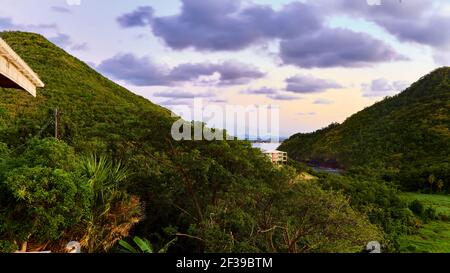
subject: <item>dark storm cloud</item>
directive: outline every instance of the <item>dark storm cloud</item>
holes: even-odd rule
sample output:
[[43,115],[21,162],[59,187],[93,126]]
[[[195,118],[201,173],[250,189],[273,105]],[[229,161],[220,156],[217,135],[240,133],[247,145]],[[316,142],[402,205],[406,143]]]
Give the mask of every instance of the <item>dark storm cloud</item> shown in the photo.
[[395,52],[392,48],[364,33],[358,33],[344,29],[324,29],[312,35],[303,36],[296,39],[282,41],[280,45],[280,57],[285,64],[291,64],[300,67],[309,68],[318,67],[322,68],[333,67],[360,67],[369,66],[374,63],[397,60],[404,60],[405,58]]
[[286,83],[287,85],[286,90],[295,93],[317,93],[326,91],[328,89],[333,89],[344,88],[341,85],[333,81],[323,79],[319,79],[308,75],[299,75],[286,79]]
[[120,25],[121,26],[125,28],[130,27],[142,27],[151,24],[153,17],[153,15],[154,11],[152,7],[147,7],[143,6],[145,7],[140,7],[138,8],[134,11],[130,13],[125,14],[116,19]]
[[109,59],[105,60],[98,66],[98,70],[117,80],[123,80],[131,84],[139,86],[166,85],[171,85],[183,82],[194,82],[203,76],[212,76],[216,74],[219,76],[218,85],[232,85],[245,84],[265,76],[265,74],[253,66],[238,62],[230,61],[215,64],[211,63],[193,63],[182,64],[170,69],[157,65],[148,57],[139,58],[130,53],[126,54],[119,54]]

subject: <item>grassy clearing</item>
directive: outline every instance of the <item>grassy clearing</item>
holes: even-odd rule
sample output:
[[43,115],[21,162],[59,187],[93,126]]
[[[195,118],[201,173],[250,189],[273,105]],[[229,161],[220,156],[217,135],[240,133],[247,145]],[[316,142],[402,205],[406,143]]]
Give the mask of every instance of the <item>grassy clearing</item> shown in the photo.
[[[434,221],[423,225],[423,227],[418,230],[416,234],[404,236],[400,239],[401,252],[410,252],[421,253],[425,252],[432,253],[450,253],[450,222],[442,221]],[[435,208],[438,213],[450,215],[450,195],[437,195],[413,193],[405,193],[401,195],[409,201],[419,200],[426,206],[431,206]]]
[[425,206],[433,206],[439,214],[440,213],[450,215],[450,195],[427,194],[413,193],[403,193],[402,196],[406,198],[409,201],[418,200],[422,202]]

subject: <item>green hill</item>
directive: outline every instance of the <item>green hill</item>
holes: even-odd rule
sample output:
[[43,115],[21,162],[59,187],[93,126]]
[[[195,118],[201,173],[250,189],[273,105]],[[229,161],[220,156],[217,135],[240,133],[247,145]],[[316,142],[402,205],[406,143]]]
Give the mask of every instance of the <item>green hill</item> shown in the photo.
[[432,174],[440,176],[449,181],[450,155],[450,68],[445,67],[436,70],[422,78],[400,94],[385,99],[351,116],[341,124],[333,124],[328,127],[310,134],[297,134],[292,136],[281,145],[280,149],[288,152],[290,157],[297,160],[314,164],[346,169],[363,168],[376,169],[388,176],[394,175],[401,180],[420,177],[425,178]]
[[[41,78],[46,85],[35,98],[26,93],[11,89],[0,89],[0,251],[12,251],[20,245],[25,249],[37,249],[41,246],[59,250],[70,240],[80,240],[86,252],[109,251],[117,239],[126,236],[135,223],[139,222],[132,233],[150,240],[156,249],[162,249],[176,237],[177,243],[171,246],[171,252],[357,252],[369,241],[383,238],[380,228],[370,223],[366,214],[353,208],[344,194],[326,191],[317,184],[298,181],[296,170],[288,166],[281,168],[275,168],[265,155],[245,141],[173,141],[170,132],[174,119],[169,111],[119,86],[37,34],[17,32],[5,32],[0,35],[30,66]],[[59,141],[54,140],[54,108],[59,110]],[[102,157],[87,157],[93,153]]]
[[[128,190],[138,195],[143,201],[148,215],[139,228],[143,233],[158,232],[165,226],[175,225],[184,233],[191,223],[183,217],[182,210],[200,216],[214,197],[220,199],[221,183],[238,180],[267,179],[271,176],[255,171],[259,169],[267,169],[270,165],[258,150],[252,149],[250,143],[238,141],[191,141],[177,142],[172,139],[170,132],[173,121],[170,111],[134,94],[104,77],[84,63],[70,55],[40,35],[20,32],[4,32],[0,35],[29,65],[40,77],[47,86],[38,90],[36,99],[27,93],[12,89],[0,89],[0,144],[5,143],[13,153],[19,154],[33,138],[54,137],[54,109],[58,108],[60,114],[59,123],[59,138],[74,148],[78,155],[86,155],[92,153],[106,155],[113,160],[122,162],[132,174],[128,180]],[[174,208],[175,199],[179,208]],[[218,176],[212,181],[211,176]]]
[[[54,108],[58,108],[61,113],[61,122],[60,135],[62,139],[82,150],[104,148],[106,142],[117,140],[117,133],[120,133],[121,143],[126,148],[131,148],[132,143],[127,143],[127,139],[145,138],[149,141],[156,136],[160,138],[167,137],[167,130],[161,132],[159,126],[166,128],[171,120],[169,111],[134,94],[116,84],[97,73],[87,65],[68,54],[39,35],[19,32],[3,32],[0,36],[26,61],[45,83],[46,87],[38,90],[37,98],[32,97],[25,93],[9,89],[0,89],[0,119],[7,128],[12,128],[17,131],[4,130],[0,136],[0,141],[15,145],[23,143],[26,139],[39,133],[44,136],[52,136],[53,126],[46,126]],[[135,126],[137,121],[153,124],[145,128]],[[101,139],[100,143],[95,141]]]

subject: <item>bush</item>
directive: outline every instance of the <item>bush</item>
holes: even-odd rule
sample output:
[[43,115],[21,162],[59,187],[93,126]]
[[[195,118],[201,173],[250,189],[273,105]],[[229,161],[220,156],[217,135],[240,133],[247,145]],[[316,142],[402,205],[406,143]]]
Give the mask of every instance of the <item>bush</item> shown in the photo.
[[423,203],[418,200],[413,200],[409,205],[409,209],[416,215],[421,217],[424,213],[424,209],[425,210]]
[[431,207],[427,207],[424,212],[423,217],[422,217],[425,222],[427,222],[435,220],[438,218],[437,213],[434,207],[429,206]]
[[17,245],[11,242],[7,241],[0,240],[0,253],[12,253],[18,250],[18,249]]
[[87,183],[77,172],[72,171],[76,166],[77,161],[73,149],[64,142],[53,139],[46,139],[42,140],[34,139],[28,143],[23,153],[14,158],[5,158],[0,165],[0,205],[2,209],[0,213],[0,220],[4,223],[0,229],[0,239],[10,242],[22,243],[25,248],[28,243],[38,244],[44,244],[50,241],[59,239],[66,230],[81,222],[86,216],[87,209],[89,205],[89,197],[90,193],[86,191]]
[[422,202],[418,200],[413,200],[409,205],[409,209],[417,216],[426,223],[430,221],[436,220],[439,217],[436,211],[436,209],[431,206],[429,206],[425,207]]

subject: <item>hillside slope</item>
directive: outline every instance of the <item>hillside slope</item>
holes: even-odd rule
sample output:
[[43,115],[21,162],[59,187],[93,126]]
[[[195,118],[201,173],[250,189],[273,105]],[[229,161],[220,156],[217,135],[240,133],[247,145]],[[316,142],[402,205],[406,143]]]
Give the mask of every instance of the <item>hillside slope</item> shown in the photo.
[[[5,204],[0,205],[0,252],[2,248],[2,240],[15,245],[18,240],[11,230],[25,222],[32,223],[36,218],[16,216],[16,207],[20,205],[25,213],[30,212],[27,201],[18,200],[12,192],[36,192],[33,188],[23,189],[25,180],[39,186],[40,208],[49,206],[44,195],[49,191],[60,193],[48,180],[48,176],[27,178],[15,166],[17,161],[28,169],[45,169],[51,159],[43,161],[29,160],[28,152],[33,151],[33,143],[53,143],[64,146],[68,144],[76,150],[70,162],[74,165],[91,153],[103,156],[113,163],[121,162],[126,175],[120,178],[120,189],[138,197],[139,212],[144,207],[143,219],[133,232],[140,237],[150,239],[158,250],[177,239],[170,251],[182,252],[295,252],[300,250],[310,252],[356,252],[369,241],[382,239],[381,229],[369,223],[367,215],[353,209],[344,195],[325,191],[315,184],[292,183],[297,176],[294,168],[275,168],[265,155],[245,141],[174,141],[170,133],[173,121],[169,111],[134,94],[103,77],[84,63],[71,56],[39,35],[19,32],[5,32],[0,35],[30,66],[46,84],[45,88],[39,89],[37,98],[14,89],[0,89],[0,151],[2,168],[15,174],[17,184],[0,176],[0,198]],[[117,194],[110,184],[118,179],[110,178],[110,172],[99,171],[101,184],[97,185],[88,179],[89,187],[100,188],[101,198],[91,198],[103,202],[102,186]],[[288,226],[296,234],[306,234],[302,239],[286,240],[284,228],[267,232],[259,232],[280,224]],[[110,207],[100,212],[116,224],[119,215],[134,209],[117,206],[115,215]],[[95,223],[101,216],[81,221],[64,232],[68,240],[78,240],[71,237],[72,227],[84,231],[86,222]],[[59,111],[60,142],[50,138],[54,135],[53,112],[56,107]],[[85,178],[75,166],[66,176],[74,179],[79,187]],[[124,231],[104,221],[104,225],[93,225],[95,230],[104,226],[118,236]],[[32,155],[45,151],[46,155],[65,154],[50,145],[48,150],[37,149]],[[66,200],[67,190],[61,194]]]
[[341,124],[333,124],[328,127],[310,134],[297,134],[292,136],[281,145],[280,149],[288,152],[290,157],[300,161],[343,168],[364,167],[371,167],[381,169],[389,168],[396,170],[438,164],[449,163],[450,157],[450,68],[446,67],[435,70],[422,78],[400,94],[385,99],[353,115]]
[[[218,202],[222,190],[231,186],[233,181],[271,181],[271,164],[258,150],[251,148],[250,143],[241,141],[174,141],[171,136],[171,127],[174,121],[169,110],[154,104],[142,97],[136,95],[104,77],[84,63],[67,53],[38,34],[18,32],[4,32],[0,35],[27,63],[40,77],[47,86],[38,90],[36,99],[25,92],[12,89],[0,89],[0,143],[6,144],[13,153],[19,154],[33,138],[54,137],[54,109],[59,108],[59,138],[73,147],[78,155],[88,155],[92,153],[106,155],[114,161],[120,161],[127,168],[129,175],[127,183],[128,190],[139,196],[145,206],[146,218],[139,228],[144,235],[159,231],[168,226],[176,226],[185,233],[192,223],[191,215],[198,215],[195,219],[199,220],[212,201]],[[180,210],[190,214],[180,216]]]
[[81,149],[101,148],[94,141],[99,138],[103,140],[113,140],[117,139],[116,133],[120,132],[122,137],[130,137],[137,130],[136,122],[150,122],[152,126],[145,129],[149,132],[138,132],[143,138],[145,134],[161,137],[163,132],[153,125],[166,123],[162,127],[168,127],[171,120],[169,111],[152,103],[145,99],[134,94],[103,77],[84,63],[71,56],[39,35],[29,33],[13,32],[3,32],[0,36],[26,61],[45,83],[46,87],[38,90],[37,98],[30,97],[27,93],[9,89],[0,90],[0,121],[8,128],[14,128],[19,127],[19,131],[11,132],[6,129],[0,135],[0,140],[11,145],[21,144],[28,138],[39,133],[44,136],[53,136],[53,126],[46,126],[55,108],[58,108],[61,114],[60,138]]

